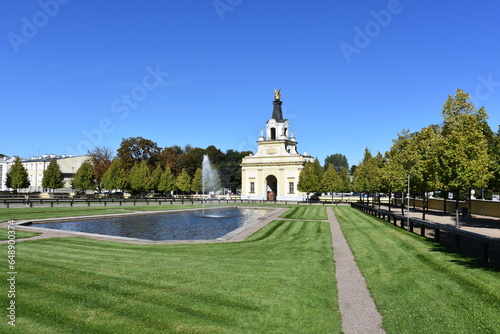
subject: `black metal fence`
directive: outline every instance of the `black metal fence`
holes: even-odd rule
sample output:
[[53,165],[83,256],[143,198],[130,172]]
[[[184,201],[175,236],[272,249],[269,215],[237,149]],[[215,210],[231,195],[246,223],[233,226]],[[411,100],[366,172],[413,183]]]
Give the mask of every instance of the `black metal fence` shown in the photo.
[[495,238],[472,232],[463,230],[450,226],[432,222],[416,218],[409,218],[406,216],[381,210],[376,208],[358,203],[352,203],[351,206],[408,231],[425,237],[434,239],[437,242],[450,247],[467,255],[478,258],[496,265],[500,265],[500,238]]
[[[171,205],[202,204],[202,200],[198,198],[155,198],[141,197],[119,198],[82,198],[57,197],[53,198],[30,198],[28,204],[24,198],[6,198],[0,199],[0,208],[5,208],[18,207],[24,205],[31,207],[63,206],[83,206],[132,205]],[[204,203],[215,203],[219,204],[223,203],[230,204],[246,203],[255,204],[293,204],[297,205],[304,204],[314,204],[310,202],[290,201],[248,200],[250,199],[224,199],[210,199]],[[329,204],[328,202],[322,202],[322,205]]]

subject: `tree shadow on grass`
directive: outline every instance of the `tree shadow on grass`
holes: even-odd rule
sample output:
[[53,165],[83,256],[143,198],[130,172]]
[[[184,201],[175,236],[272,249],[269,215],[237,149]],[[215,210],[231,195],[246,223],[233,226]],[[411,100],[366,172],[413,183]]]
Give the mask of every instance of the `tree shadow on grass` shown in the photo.
[[430,250],[432,252],[438,252],[447,254],[451,258],[449,262],[472,269],[482,269],[493,272],[500,272],[500,261],[487,262],[481,259],[472,257],[462,253],[462,252],[447,245],[437,243],[429,240],[429,243],[431,247]]

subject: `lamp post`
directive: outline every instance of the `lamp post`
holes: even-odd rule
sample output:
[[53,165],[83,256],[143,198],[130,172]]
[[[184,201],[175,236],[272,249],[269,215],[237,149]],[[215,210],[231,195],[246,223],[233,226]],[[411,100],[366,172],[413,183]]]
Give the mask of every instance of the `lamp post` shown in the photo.
[[410,210],[410,174],[408,174],[408,178],[407,187],[408,185],[407,194],[407,228],[409,228]]

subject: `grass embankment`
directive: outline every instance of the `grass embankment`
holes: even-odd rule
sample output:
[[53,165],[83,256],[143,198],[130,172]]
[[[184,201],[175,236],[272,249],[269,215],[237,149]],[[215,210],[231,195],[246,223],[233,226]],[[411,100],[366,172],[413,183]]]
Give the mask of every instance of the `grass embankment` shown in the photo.
[[484,266],[476,260],[450,252],[438,244],[419,236],[404,231],[371,216],[349,207],[336,207],[335,211],[343,232],[366,280],[370,291],[383,317],[383,327],[390,333],[500,333],[500,271]]
[[[194,244],[186,245],[132,245],[77,238],[56,238],[16,243],[18,280],[16,287],[16,333],[114,333],[118,332],[141,333],[340,333],[340,315],[338,311],[336,289],[328,223],[319,221],[296,221],[279,220],[271,223],[241,243]],[[2,305],[8,305],[7,294],[1,294]],[[6,328],[6,320],[0,326]]]
[[310,206],[294,206],[289,210],[280,216],[281,218],[296,219],[324,220],[328,219],[326,211],[324,206],[314,206],[308,205]]

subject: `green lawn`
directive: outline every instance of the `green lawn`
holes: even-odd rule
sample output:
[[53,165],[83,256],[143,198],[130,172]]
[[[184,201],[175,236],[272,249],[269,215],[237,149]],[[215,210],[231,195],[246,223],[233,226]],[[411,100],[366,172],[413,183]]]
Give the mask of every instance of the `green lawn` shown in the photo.
[[[261,333],[340,333],[340,315],[338,311],[329,223],[318,221],[292,221],[280,220],[271,223],[242,243],[195,244],[183,245],[132,245],[77,238],[55,238],[17,243],[16,332],[21,333]],[[7,293],[1,293],[1,305],[8,305]],[[5,315],[0,327],[0,332],[7,332]]]
[[500,333],[500,271],[483,265],[479,261],[450,252],[438,244],[417,235],[408,233],[385,222],[349,207],[336,207],[335,211],[343,232],[353,252],[379,310],[383,317],[383,326],[388,333]]
[[287,212],[281,215],[281,218],[294,219],[299,219],[326,220],[327,218],[326,207],[322,206],[318,206],[306,205],[299,206],[295,205],[296,206],[291,207]]
[[[30,232],[26,231],[14,230],[11,229],[11,231],[15,231],[15,239],[26,238],[34,236],[41,235],[41,233],[37,232]],[[8,228],[0,228],[0,240],[8,240]]]

